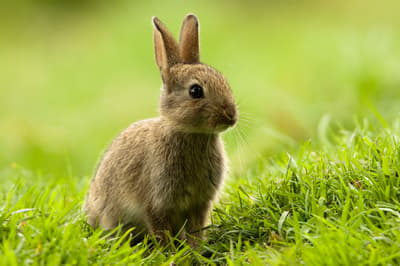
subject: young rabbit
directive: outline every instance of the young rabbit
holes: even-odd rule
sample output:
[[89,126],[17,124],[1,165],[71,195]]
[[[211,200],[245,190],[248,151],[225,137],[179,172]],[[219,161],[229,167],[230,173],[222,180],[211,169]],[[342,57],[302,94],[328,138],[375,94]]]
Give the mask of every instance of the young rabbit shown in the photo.
[[[200,63],[199,52],[198,19],[192,14],[185,16],[180,34],[179,44],[158,18],[153,16],[155,57],[163,83],[160,101],[159,117],[133,123],[116,138],[105,153],[92,180],[85,207],[89,224],[94,227],[99,226],[104,229],[112,229],[121,224],[126,228],[135,227],[134,233],[152,233],[165,242],[164,231],[168,231],[173,236],[181,232],[180,238],[186,238],[185,232],[197,238],[203,238],[202,227],[204,227],[214,199],[221,186],[226,169],[226,158],[220,133],[230,127],[234,126],[238,119],[238,111],[229,85],[223,75],[208,65]],[[190,238],[188,242],[195,246],[195,241]]]

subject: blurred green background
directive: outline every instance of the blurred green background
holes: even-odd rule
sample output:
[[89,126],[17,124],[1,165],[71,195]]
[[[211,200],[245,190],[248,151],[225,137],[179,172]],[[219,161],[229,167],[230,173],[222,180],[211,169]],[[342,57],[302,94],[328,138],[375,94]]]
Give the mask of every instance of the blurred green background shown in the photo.
[[156,116],[161,80],[154,62],[151,17],[156,14],[174,33],[178,34],[183,17],[190,12],[199,16],[201,28],[201,57],[203,62],[208,63],[223,72],[229,81],[239,104],[242,118],[238,127],[226,134],[227,148],[235,171],[244,172],[249,162],[262,155],[269,155],[305,139],[316,138],[329,117],[333,125],[336,120],[345,127],[352,127],[355,117],[374,117],[374,109],[388,121],[399,114],[400,100],[400,1],[243,1],[171,1],[87,1],[26,0],[4,2],[0,15],[0,169],[9,169],[17,165],[46,173],[55,171],[76,176],[90,176],[102,151],[118,133],[134,121]]

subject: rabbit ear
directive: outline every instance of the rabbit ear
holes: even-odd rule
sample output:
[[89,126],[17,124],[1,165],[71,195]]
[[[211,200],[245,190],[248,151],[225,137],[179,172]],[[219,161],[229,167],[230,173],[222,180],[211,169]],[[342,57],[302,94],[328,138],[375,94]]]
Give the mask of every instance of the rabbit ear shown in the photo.
[[180,61],[179,58],[179,54],[178,45],[172,35],[161,21],[157,17],[153,17],[152,21],[154,26],[154,39],[155,57],[157,65],[159,68],[164,79],[166,77],[169,68]]
[[180,34],[179,49],[181,59],[184,63],[191,64],[200,62],[199,49],[199,39],[198,28],[199,24],[196,16],[192,14],[188,14],[184,19]]

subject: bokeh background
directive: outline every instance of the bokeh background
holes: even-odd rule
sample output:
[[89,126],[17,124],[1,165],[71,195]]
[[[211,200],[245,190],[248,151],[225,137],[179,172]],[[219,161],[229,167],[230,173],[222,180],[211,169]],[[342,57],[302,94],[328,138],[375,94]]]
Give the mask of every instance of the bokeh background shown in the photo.
[[239,104],[242,118],[239,126],[225,135],[227,149],[231,158],[233,171],[243,173],[249,164],[261,156],[267,158],[287,147],[308,139],[317,139],[326,136],[326,131],[352,127],[366,116],[374,123],[382,123],[382,118],[388,121],[399,114],[400,100],[400,1],[293,1],[249,1],[227,0],[165,1],[22,0],[4,2],[0,12],[0,169],[9,169],[19,166],[39,172],[83,176],[90,176],[102,151],[119,132],[136,120],[157,116],[158,100],[161,82],[157,68],[154,62],[151,17],[156,14],[177,36],[183,17],[188,13],[194,13],[200,18],[201,32],[201,57],[203,62],[208,63],[223,72],[229,81]]

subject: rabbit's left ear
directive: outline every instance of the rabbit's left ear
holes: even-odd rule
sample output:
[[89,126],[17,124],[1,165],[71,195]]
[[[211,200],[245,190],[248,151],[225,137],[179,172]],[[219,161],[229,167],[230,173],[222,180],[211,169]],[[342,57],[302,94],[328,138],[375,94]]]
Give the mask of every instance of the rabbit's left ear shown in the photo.
[[179,49],[180,57],[183,63],[191,64],[200,63],[199,46],[199,34],[198,29],[199,25],[197,17],[192,14],[188,14],[185,18],[183,22],[180,34]]

